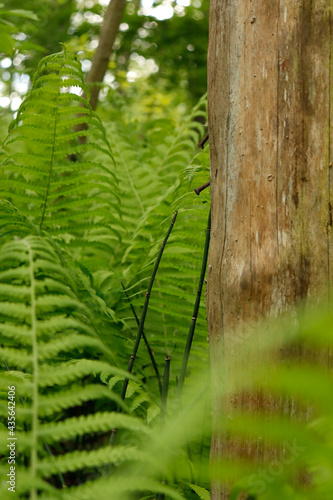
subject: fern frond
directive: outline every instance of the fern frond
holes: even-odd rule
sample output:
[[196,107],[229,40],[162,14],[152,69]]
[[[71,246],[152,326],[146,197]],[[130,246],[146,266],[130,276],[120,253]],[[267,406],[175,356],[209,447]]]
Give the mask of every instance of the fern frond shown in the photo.
[[[100,374],[128,376],[124,370],[120,370],[107,362],[93,358],[110,358],[108,349],[98,336],[90,320],[90,312],[77,296],[75,283],[67,269],[63,267],[60,259],[52,246],[40,236],[29,236],[5,243],[0,250],[0,357],[11,370],[1,373],[0,412],[2,422],[7,423],[8,409],[6,405],[9,382],[15,385],[16,399],[16,424],[15,433],[18,437],[20,453],[18,457],[18,470],[28,462],[30,480],[22,487],[22,491],[30,491],[32,498],[37,498],[37,491],[49,489],[42,477],[49,478],[53,473],[49,466],[44,466],[46,442],[55,443],[62,448],[64,438],[67,444],[85,434],[104,433],[111,431],[115,425],[145,434],[150,432],[140,419],[112,412],[119,404],[126,412],[127,408],[118,395],[101,383]],[[109,451],[96,452],[91,457],[87,455],[85,467],[98,466],[98,463],[115,460]],[[87,414],[77,419],[71,414],[78,405],[87,405]],[[71,460],[64,457],[60,469],[65,472],[66,466]],[[84,464],[86,455],[82,454],[76,463]],[[104,413],[94,411],[95,407],[103,407]]]
[[108,447],[95,450],[89,452],[85,451],[79,452],[77,451],[69,453],[64,456],[51,457],[43,461],[39,468],[40,472],[48,475],[60,472],[74,471],[78,469],[82,469],[88,467],[100,467],[106,464],[113,464],[118,466],[127,461],[147,461],[148,457],[145,453],[132,446],[119,446],[115,448]]
[[66,421],[57,423],[45,424],[40,427],[38,435],[50,443],[72,438],[86,434],[90,434],[100,432],[105,432],[113,429],[114,428],[123,428],[146,435],[150,435],[151,431],[140,419],[126,415],[104,412],[86,416],[81,416],[77,418],[67,419]]
[[[102,386],[94,384],[88,384],[83,387],[78,386],[74,386],[69,390],[58,392],[51,396],[40,396],[39,403],[39,412],[41,416],[47,416],[74,406],[80,406],[83,402],[104,399],[108,399],[114,401],[121,406],[124,411],[129,411],[126,405],[118,395]],[[76,391],[73,391],[74,387]]]
[[[130,499],[134,493],[141,491],[142,492],[149,491],[153,493],[162,493],[175,500],[184,500],[184,497],[174,489],[163,484],[153,479],[145,477],[132,476],[130,482],[128,475],[124,476],[118,475],[120,476],[109,478],[103,478],[93,482],[92,481],[87,484],[70,489],[63,495],[63,500],[90,500],[93,498],[98,498],[101,500],[108,500],[112,497],[112,500],[123,500]],[[50,500],[55,497],[46,497]]]
[[201,500],[210,500],[211,496],[210,497],[210,492],[204,488],[198,485],[188,483],[188,485],[198,496]]
[[[19,109],[16,118],[11,125],[4,147],[7,152],[1,164],[2,174],[1,179],[0,196],[14,203],[15,207],[35,225],[52,234],[63,235],[67,233],[79,236],[91,229],[95,222],[112,234],[112,221],[119,219],[119,200],[117,182],[112,166],[113,159],[103,126],[99,117],[91,110],[88,100],[73,92],[73,87],[78,92],[84,92],[89,96],[79,61],[65,48],[62,52],[48,56],[41,61],[36,72],[31,90]],[[108,159],[104,164],[88,160],[97,151]],[[84,126],[84,130],[78,132],[74,127],[80,124]],[[91,139],[82,143],[82,137]],[[89,242],[89,234],[85,234],[85,238]],[[17,228],[20,220],[15,220]]]
[[122,377],[127,376],[127,378],[135,378],[128,375],[126,371],[117,368],[104,362],[95,360],[80,359],[80,360],[68,362],[64,362],[63,366],[48,367],[42,370],[42,377],[40,383],[41,387],[46,387],[56,385],[64,385],[72,382],[78,379],[81,379],[90,375],[96,376],[102,373],[122,375]]

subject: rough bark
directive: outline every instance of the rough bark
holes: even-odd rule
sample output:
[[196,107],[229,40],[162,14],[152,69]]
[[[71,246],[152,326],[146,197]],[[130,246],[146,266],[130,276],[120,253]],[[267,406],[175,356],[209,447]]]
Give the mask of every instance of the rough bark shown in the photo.
[[126,5],[126,0],[111,0],[106,11],[100,33],[99,43],[92,60],[92,65],[87,77],[87,83],[91,89],[90,103],[93,109],[96,109],[97,105],[100,88],[100,84],[103,80],[106,73],[114,44],[124,12]]
[[[275,317],[298,304],[301,299],[318,297],[330,288],[333,270],[332,207],[332,93],[331,88],[332,66],[332,2],[325,0],[210,0],[210,40],[208,60],[208,102],[211,167],[212,227],[208,277],[207,310],[213,366],[220,363],[217,352],[237,362],[237,345],[234,341],[235,332],[249,329],[254,322],[264,317]],[[214,435],[212,443],[212,456],[238,456],[246,454],[253,458],[256,452],[250,444],[226,442]],[[234,406],[248,404],[245,397],[240,396],[241,403],[229,400],[223,410],[217,395],[212,407],[216,421],[232,411]],[[227,498],[227,493],[215,484],[211,499]]]

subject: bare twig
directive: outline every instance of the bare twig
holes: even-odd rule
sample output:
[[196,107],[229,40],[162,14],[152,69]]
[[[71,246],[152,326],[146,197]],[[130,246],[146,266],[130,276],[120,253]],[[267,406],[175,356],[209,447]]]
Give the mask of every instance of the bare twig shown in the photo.
[[194,190],[197,195],[200,195],[201,191],[202,191],[208,187],[210,186],[210,182],[208,182],[198,188],[195,188]]
[[[144,331],[142,331],[142,336],[144,341],[154,369],[157,379],[159,387],[160,395],[162,395],[162,386],[161,379],[158,368],[155,358]],[[139,320],[133,305],[132,304],[125,287],[122,281],[121,284],[123,288],[130,306],[138,326],[139,326]]]
[[206,142],[207,142],[209,138],[209,134],[205,134],[207,135],[198,143],[198,147],[202,149],[204,149],[204,146]]
[[[170,235],[174,225],[178,212],[176,212],[172,218],[171,223],[161,247],[157,258],[155,264],[150,281],[146,295],[145,302],[143,307],[139,324],[137,336],[135,344],[132,355],[131,355],[127,371],[131,373],[133,368],[134,362],[136,357],[140,342],[143,330],[149,303],[149,301],[156,274],[168,239]],[[125,377],[123,384],[121,394],[121,399],[125,400],[129,379]],[[110,441],[110,446],[114,445],[117,433],[117,429],[113,429],[111,434]],[[121,408],[118,406],[118,412],[121,412]]]

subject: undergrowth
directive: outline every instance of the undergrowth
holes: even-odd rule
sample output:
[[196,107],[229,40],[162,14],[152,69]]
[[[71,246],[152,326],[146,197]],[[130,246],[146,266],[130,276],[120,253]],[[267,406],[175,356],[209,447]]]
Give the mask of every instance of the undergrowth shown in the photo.
[[[80,64],[67,49],[44,58],[39,65],[30,91],[17,113],[1,151],[1,197],[0,214],[1,256],[0,329],[3,370],[1,377],[3,478],[8,466],[6,452],[8,387],[15,387],[15,436],[17,440],[15,470],[17,498],[124,498],[140,491],[181,498],[181,490],[191,490],[185,481],[196,484],[195,474],[184,452],[178,463],[184,473],[180,478],[172,477],[172,457],[166,452],[169,435],[161,438],[160,420],[161,404],[159,387],[150,359],[163,371],[164,356],[172,356],[168,409],[176,412],[175,396],[182,354],[197,286],[208,209],[207,196],[198,201],[182,170],[196,160],[196,145],[204,131],[201,123],[207,110],[204,97],[185,121],[165,136],[162,122],[151,128],[149,141],[138,134],[133,123],[106,123],[106,129],[89,105],[89,91],[84,82]],[[131,376],[125,371],[138,332],[133,310],[140,317],[144,293],[171,217],[177,210],[179,214],[157,274],[144,331],[146,346],[142,341]],[[197,330],[198,340],[191,370],[195,372],[201,361],[208,362],[204,317]],[[159,467],[152,458],[153,447],[166,448]],[[199,432],[198,447],[204,438],[207,459],[209,425]],[[9,482],[1,482],[3,498],[10,497]],[[109,446],[112,429],[118,429],[115,445]],[[130,468],[133,481],[128,482],[126,474]],[[207,177],[207,151],[203,169]],[[128,380],[125,391],[120,391],[124,380]],[[88,98],[80,97],[83,90]]]
[[[206,321],[202,297],[197,318],[192,319],[195,301],[203,281],[208,241],[210,204],[208,189],[197,196],[192,189],[209,181],[209,150],[199,151],[196,145],[205,134],[206,96],[181,123],[174,123],[171,118],[138,120],[121,118],[103,124],[89,106],[89,91],[84,82],[81,66],[67,49],[41,60],[30,91],[13,121],[1,151],[0,250],[0,356],[2,363],[0,382],[0,407],[1,499],[12,498],[8,442],[15,442],[15,498],[77,500],[81,499],[210,499],[209,486],[210,409],[209,366]],[[239,381],[236,369],[227,368],[236,384],[258,385],[258,372],[264,390],[312,401],[312,417],[304,422],[287,422],[279,414],[266,425],[268,416],[241,415],[218,430],[232,435],[257,437],[264,433],[266,442],[291,444],[294,435],[301,452],[275,475],[271,470],[272,462],[264,464],[265,478],[251,462],[213,463],[213,479],[235,482],[230,498],[236,499],[246,491],[248,498],[329,499],[333,488],[332,466],[331,383],[315,359],[306,367],[292,362],[271,374],[267,365],[262,372],[250,363],[247,379]],[[321,353],[331,341],[333,318],[326,313],[300,324],[294,342],[304,339]],[[266,349],[279,348],[288,341],[278,334]],[[295,478],[301,472],[310,478],[305,488]],[[251,337],[236,346],[240,352],[252,344]],[[281,459],[288,456],[288,445],[283,446]],[[195,326],[191,352],[188,345]],[[171,217],[177,212],[177,219],[170,227]]]

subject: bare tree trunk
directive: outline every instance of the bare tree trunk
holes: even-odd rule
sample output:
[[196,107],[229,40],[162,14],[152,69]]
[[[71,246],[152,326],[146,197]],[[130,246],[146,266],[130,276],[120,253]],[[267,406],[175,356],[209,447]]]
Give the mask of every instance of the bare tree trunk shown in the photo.
[[[250,329],[252,323],[264,317],[276,317],[282,312],[293,308],[301,299],[315,297],[328,291],[332,281],[333,265],[332,212],[332,142],[331,138],[332,116],[332,2],[325,0],[251,0],[210,0],[210,41],[208,63],[208,98],[211,165],[212,227],[209,265],[207,306],[213,369],[221,361],[215,353],[222,351],[225,356],[238,362],[234,339],[235,331]],[[237,457],[246,454],[253,460],[256,452],[251,443],[226,441],[215,435],[212,441],[212,457]],[[223,408],[216,392],[213,410],[215,421],[231,414],[235,406],[246,405],[246,396],[240,398],[241,404],[229,399]],[[218,485],[213,486],[212,500],[228,498],[228,493]]]
[[112,52],[113,47],[126,6],[126,0],[111,0],[106,11],[100,33],[99,43],[92,60],[92,65],[86,80],[91,90],[90,103],[93,109],[97,107],[100,85],[94,85],[95,83],[100,84],[104,78]]

